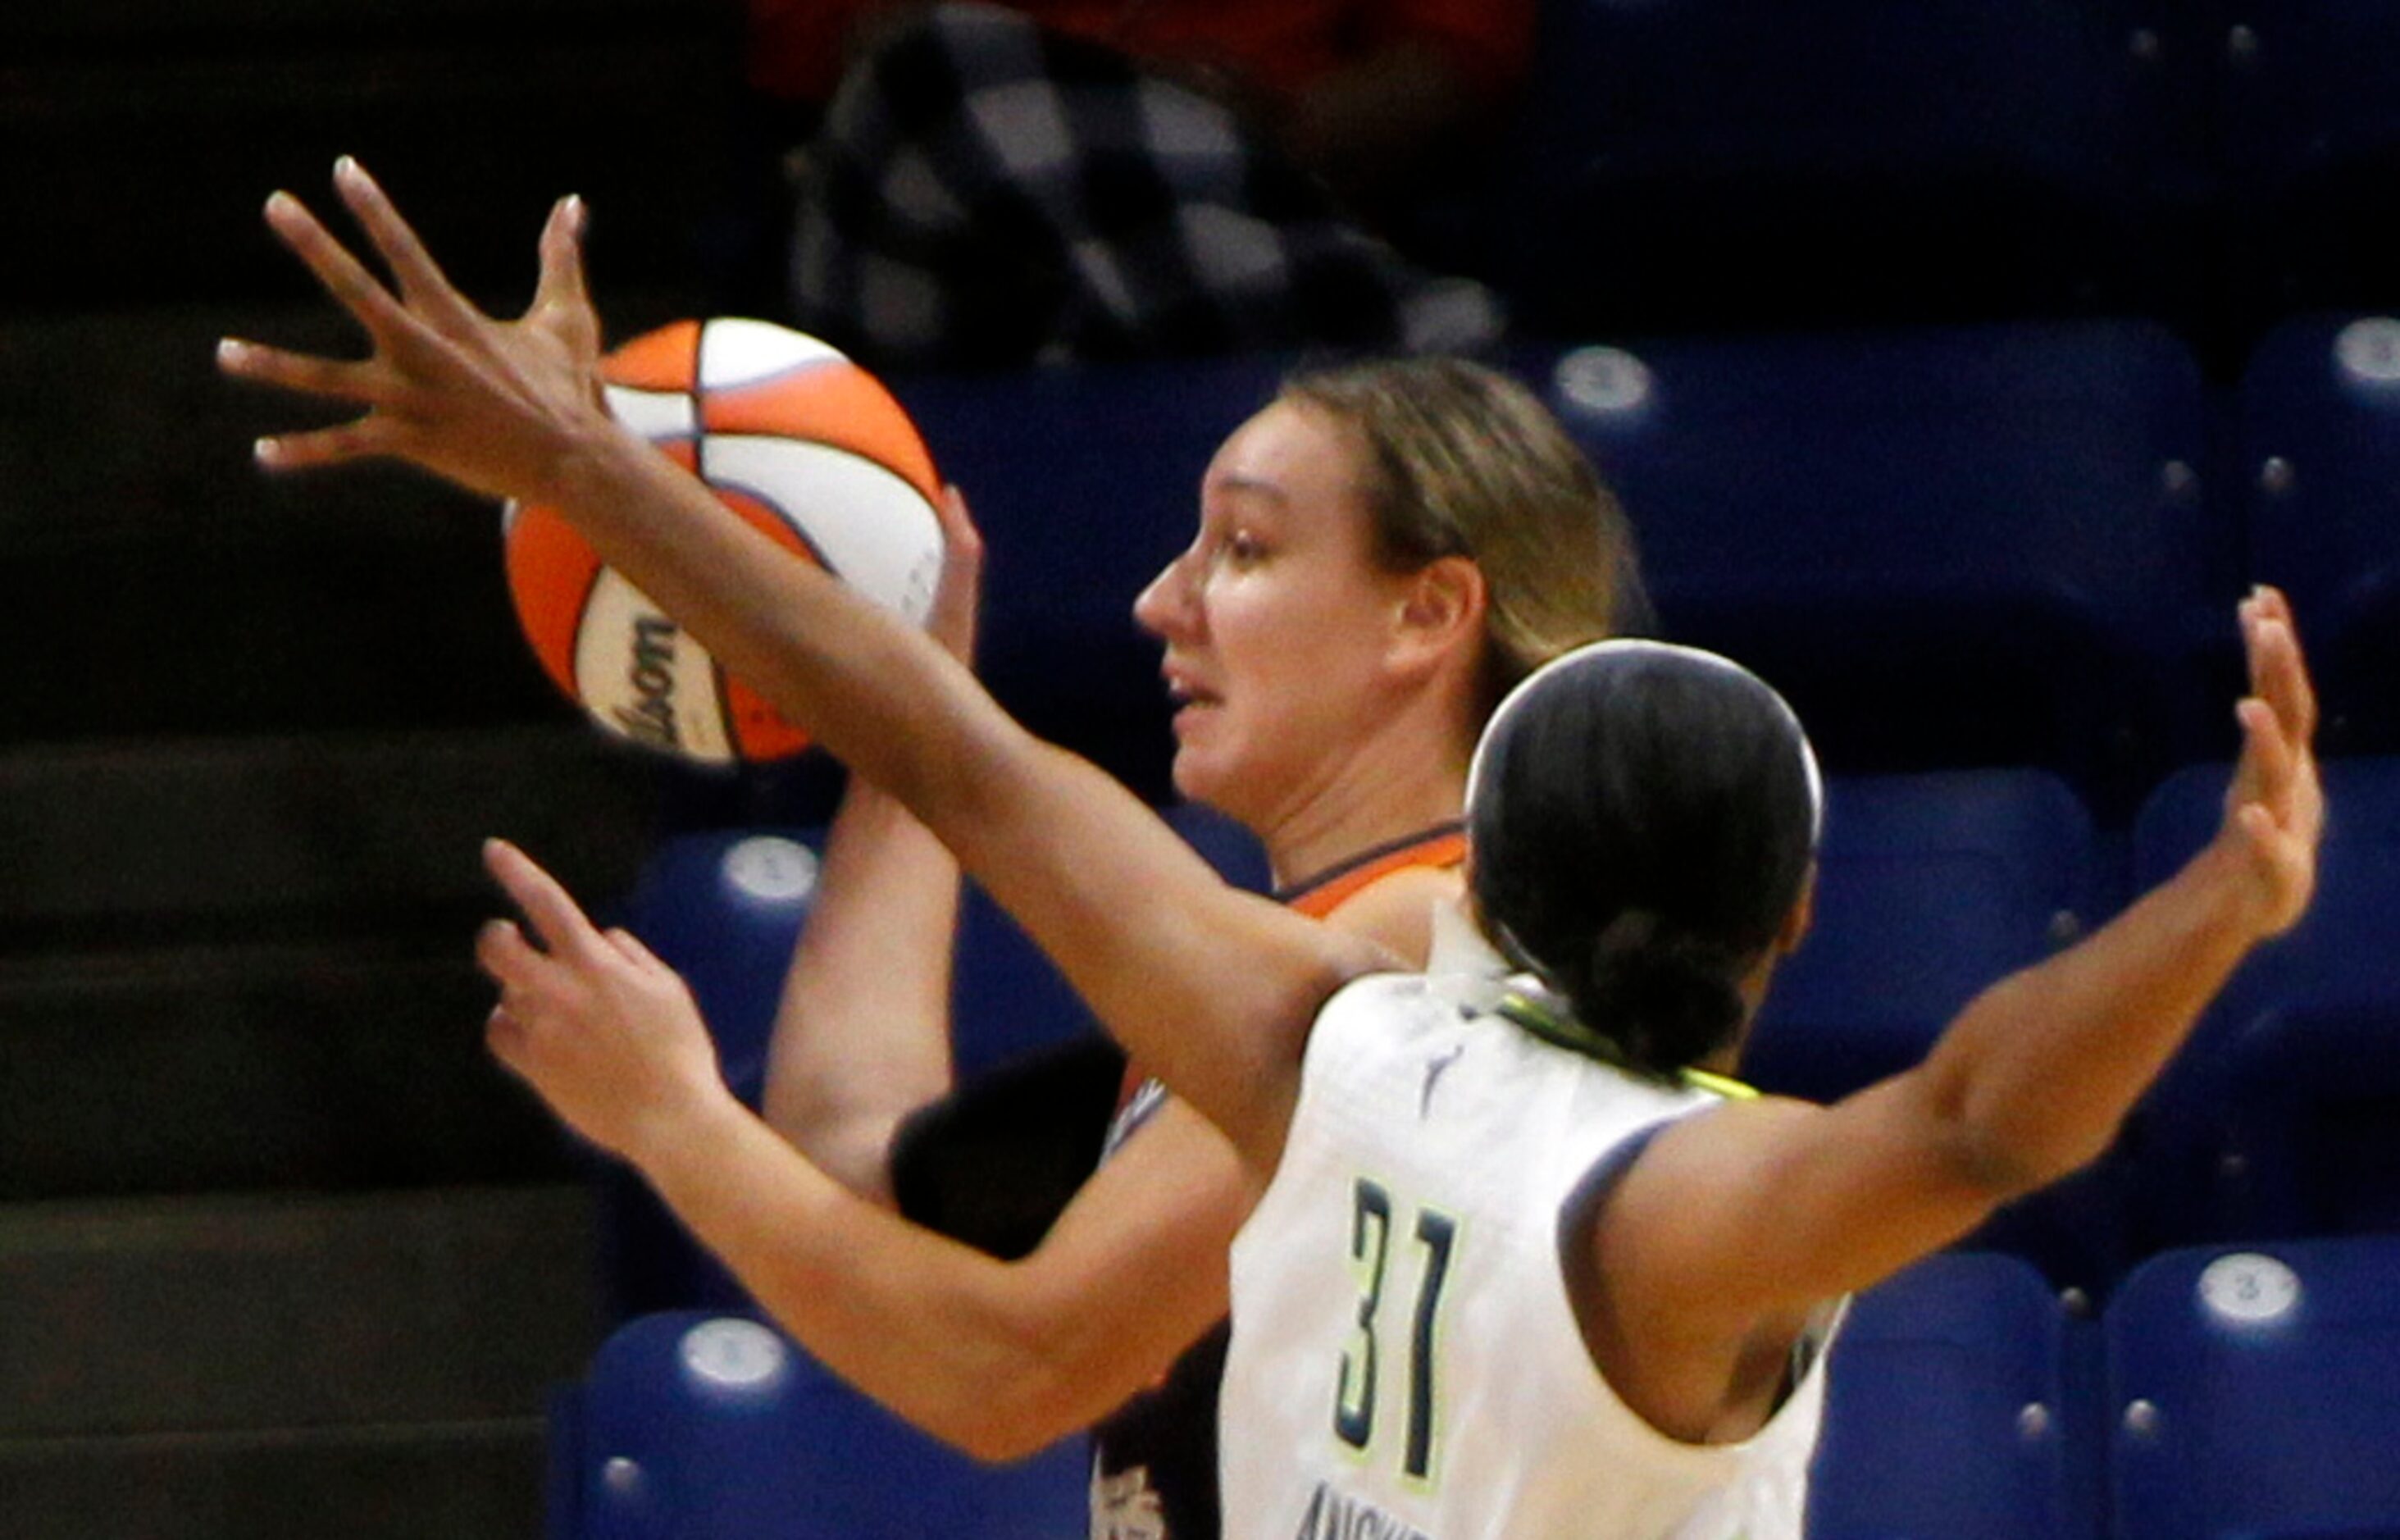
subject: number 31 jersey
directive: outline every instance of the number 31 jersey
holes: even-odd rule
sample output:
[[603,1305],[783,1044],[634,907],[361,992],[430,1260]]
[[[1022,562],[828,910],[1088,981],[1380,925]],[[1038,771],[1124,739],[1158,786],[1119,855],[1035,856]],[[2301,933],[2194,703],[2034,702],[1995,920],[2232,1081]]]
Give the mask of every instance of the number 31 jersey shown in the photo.
[[1769,1540],[1799,1534],[1807,1463],[1822,1410],[1821,1353],[1764,1429],[1742,1444],[1697,1447],[1662,1435],[1620,1403],[1590,1360],[1563,1280],[1558,1241],[1561,1210],[1609,1152],[1670,1119],[1714,1104],[1710,1093],[1660,1087],[1540,1040],[1493,1012],[1504,985],[1489,972],[1370,977],[1343,989],[1324,1008],[1306,1050],[1301,1096],[1279,1169],[1232,1250],[1233,1338],[1220,1408],[1225,1534],[1251,1540],[1416,1540],[1575,1535],[1581,1540]]

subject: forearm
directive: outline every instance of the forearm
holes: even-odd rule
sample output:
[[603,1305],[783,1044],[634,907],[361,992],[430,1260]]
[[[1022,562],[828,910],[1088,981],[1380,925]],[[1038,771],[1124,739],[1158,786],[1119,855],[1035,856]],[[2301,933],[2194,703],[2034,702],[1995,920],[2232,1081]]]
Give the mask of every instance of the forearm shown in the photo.
[[1088,1329],[1096,1314],[1070,1295],[1044,1302],[1044,1282],[1028,1263],[1004,1263],[911,1224],[853,1194],[804,1159],[729,1097],[652,1141],[636,1164],[668,1206],[726,1263],[778,1324],[838,1375],[907,1421],[980,1459],[1015,1459],[1088,1425],[1114,1405],[1110,1351],[1122,1349]]
[[1187,846],[1102,770],[1026,734],[940,646],[776,547],[720,505],[704,487],[637,440],[607,428],[560,456],[555,501],[607,561],[677,618],[728,666],[809,729],[815,741],[909,808],[1048,952],[1111,1031],[1248,1150],[1264,1156],[1279,1146],[1307,1023],[1331,988],[1381,959],[1269,904],[1232,893]]
[[888,1146],[892,1132],[908,1112],[945,1093],[951,1081],[948,999],[959,889],[958,864],[929,830],[880,789],[860,778],[850,785],[827,839],[818,895],[798,944],[770,1045],[763,1107],[766,1121],[821,1169],[864,1197],[889,1204]]
[[2255,892],[2239,853],[2220,840],[2087,940],[2048,961],[2003,979],[1970,1005],[1915,1074],[1934,1114],[1957,1131],[1957,1157],[1969,1171],[2004,1191],[2022,1191],[2054,1179],[2099,1156],[2113,1139],[2124,1115],[2188,1036],[2202,1011],[2259,937]]

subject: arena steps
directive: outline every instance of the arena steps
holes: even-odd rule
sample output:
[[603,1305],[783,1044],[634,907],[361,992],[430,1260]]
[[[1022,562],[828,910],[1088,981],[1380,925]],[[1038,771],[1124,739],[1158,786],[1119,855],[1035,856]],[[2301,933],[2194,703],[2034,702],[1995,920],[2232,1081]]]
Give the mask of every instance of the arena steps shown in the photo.
[[0,1529],[16,1540],[102,1534],[146,1537],[444,1536],[517,1540],[539,1533],[543,1476],[542,1411],[552,1386],[580,1372],[601,1331],[593,1287],[591,1199],[579,1184],[536,1184],[427,1192],[0,1205]]
[[491,997],[470,955],[474,926],[499,907],[476,861],[482,837],[504,833],[539,852],[598,906],[622,893],[649,838],[654,797],[647,766],[572,722],[560,728],[19,745],[0,757],[0,1202],[211,1192],[333,1190],[564,1177],[570,1160],[551,1119],[484,1056],[479,1029]]

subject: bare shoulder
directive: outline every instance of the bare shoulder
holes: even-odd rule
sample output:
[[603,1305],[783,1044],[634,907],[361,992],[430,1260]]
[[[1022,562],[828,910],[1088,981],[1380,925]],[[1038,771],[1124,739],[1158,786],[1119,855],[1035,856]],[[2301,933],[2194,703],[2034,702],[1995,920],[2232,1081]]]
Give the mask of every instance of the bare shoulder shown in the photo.
[[1459,868],[1414,865],[1399,867],[1358,890],[1324,917],[1324,924],[1373,942],[1411,968],[1423,967],[1429,953],[1435,907],[1439,904],[1458,899],[1464,892],[1464,878]]

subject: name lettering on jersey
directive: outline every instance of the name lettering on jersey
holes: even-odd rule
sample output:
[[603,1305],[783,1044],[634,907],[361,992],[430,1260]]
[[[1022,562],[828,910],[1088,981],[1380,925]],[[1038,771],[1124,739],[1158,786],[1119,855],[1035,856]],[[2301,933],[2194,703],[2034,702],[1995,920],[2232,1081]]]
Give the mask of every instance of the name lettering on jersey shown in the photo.
[[1313,1493],[1309,1506],[1293,1540],[1432,1540],[1425,1533],[1367,1502],[1338,1492],[1320,1479]]

